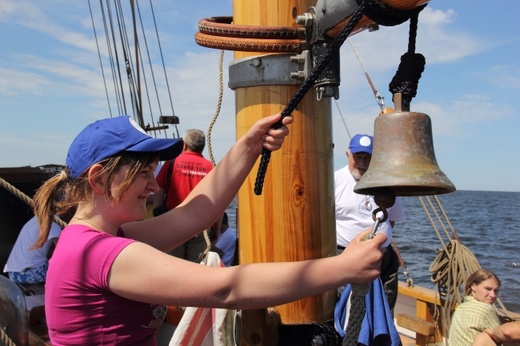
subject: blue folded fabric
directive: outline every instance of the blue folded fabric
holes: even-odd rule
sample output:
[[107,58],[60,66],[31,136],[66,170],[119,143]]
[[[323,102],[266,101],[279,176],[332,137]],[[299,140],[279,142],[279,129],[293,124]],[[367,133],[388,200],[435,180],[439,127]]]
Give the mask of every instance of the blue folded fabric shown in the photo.
[[[378,278],[370,284],[370,290],[365,297],[365,312],[358,340],[359,344],[367,346],[398,346],[402,345],[398,332],[394,324],[393,317],[385,295],[384,289],[380,279]],[[347,324],[347,317],[348,313],[347,308],[352,286],[347,285],[342,293],[340,300],[336,304],[334,314],[334,322],[336,331],[344,338],[347,334],[344,329]]]

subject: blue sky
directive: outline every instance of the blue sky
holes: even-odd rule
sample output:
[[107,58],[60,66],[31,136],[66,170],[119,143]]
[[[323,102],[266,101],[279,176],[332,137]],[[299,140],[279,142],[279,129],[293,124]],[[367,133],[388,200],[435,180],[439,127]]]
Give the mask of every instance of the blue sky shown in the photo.
[[[460,190],[520,191],[518,151],[520,147],[520,58],[520,32],[516,16],[520,9],[520,1],[504,0],[491,3],[483,0],[463,1],[432,0],[420,14],[416,52],[424,54],[427,64],[419,83],[417,95],[412,102],[410,110],[427,114],[432,118],[435,152],[439,166]],[[2,122],[0,128],[0,166],[5,167],[64,163],[68,147],[74,136],[87,124],[97,119],[110,116],[87,1],[49,0],[0,0],[0,101]],[[180,117],[179,133],[189,128],[207,129],[215,112],[218,99],[218,50],[198,46],[194,40],[199,19],[215,16],[232,15],[232,0],[202,0],[187,2],[160,0],[153,3],[163,51],[175,114]],[[395,27],[382,27],[376,32],[362,32],[350,38],[365,68],[387,105],[391,106],[391,95],[387,88],[408,45],[408,23]],[[341,49],[341,74],[340,99],[336,102],[350,133],[372,133],[374,120],[379,110],[363,72],[349,44],[345,43]],[[234,142],[234,94],[225,86],[221,112],[212,132],[213,157],[218,161]],[[348,136],[337,108],[333,103],[333,117],[335,150],[334,165],[336,170],[346,164],[345,150],[348,142]],[[234,57],[228,50],[224,57],[224,85],[227,85],[227,67]],[[94,13],[99,14],[99,1],[91,1]]]

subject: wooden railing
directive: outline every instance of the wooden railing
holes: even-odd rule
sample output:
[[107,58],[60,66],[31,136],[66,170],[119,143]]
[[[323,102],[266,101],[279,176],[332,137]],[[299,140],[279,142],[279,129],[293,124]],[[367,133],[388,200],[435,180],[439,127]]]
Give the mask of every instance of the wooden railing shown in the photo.
[[403,282],[399,282],[398,292],[402,302],[406,297],[415,303],[415,316],[410,313],[397,313],[396,317],[398,326],[408,329],[416,333],[416,345],[427,345],[431,343],[441,342],[443,339],[443,334],[441,328],[441,323],[435,322],[433,314],[436,308],[441,309],[440,299],[436,298],[435,291],[433,290],[418,286],[409,287]]

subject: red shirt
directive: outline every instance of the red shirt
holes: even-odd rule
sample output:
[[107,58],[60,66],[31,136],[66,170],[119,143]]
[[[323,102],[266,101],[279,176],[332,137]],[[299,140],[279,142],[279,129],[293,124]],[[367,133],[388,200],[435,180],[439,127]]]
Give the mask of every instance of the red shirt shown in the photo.
[[210,172],[213,167],[212,163],[200,154],[191,152],[184,151],[174,160],[174,165],[169,184],[166,182],[169,169],[171,162],[165,162],[156,178],[159,187],[165,190],[167,195],[166,202],[166,207],[171,210],[181,203],[201,180]]

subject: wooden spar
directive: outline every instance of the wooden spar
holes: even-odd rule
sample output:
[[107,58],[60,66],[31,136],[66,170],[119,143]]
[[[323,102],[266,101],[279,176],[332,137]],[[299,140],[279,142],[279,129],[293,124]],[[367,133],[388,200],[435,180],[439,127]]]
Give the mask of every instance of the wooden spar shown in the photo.
[[[262,195],[258,196],[253,193],[257,165],[252,171],[238,194],[239,259],[240,263],[293,261],[319,258],[335,255],[335,229],[333,187],[331,108],[330,98],[317,101],[315,92],[311,90],[293,114],[294,122],[290,127],[291,132],[280,151],[273,153],[267,172]],[[235,90],[237,137],[241,137],[253,123],[261,117],[281,111],[297,90],[297,86],[274,85],[239,88]],[[294,26],[296,16],[305,12],[314,3],[309,0],[234,0],[233,23],[266,26]],[[335,291],[276,307],[283,324],[294,324],[332,320],[335,300]],[[265,332],[261,330],[251,331],[247,327],[256,328],[260,323],[247,323],[247,314],[243,314],[242,331],[245,338],[256,333],[263,336]],[[236,59],[260,54],[252,52],[235,52]],[[265,315],[265,311],[259,311],[259,315]]]

